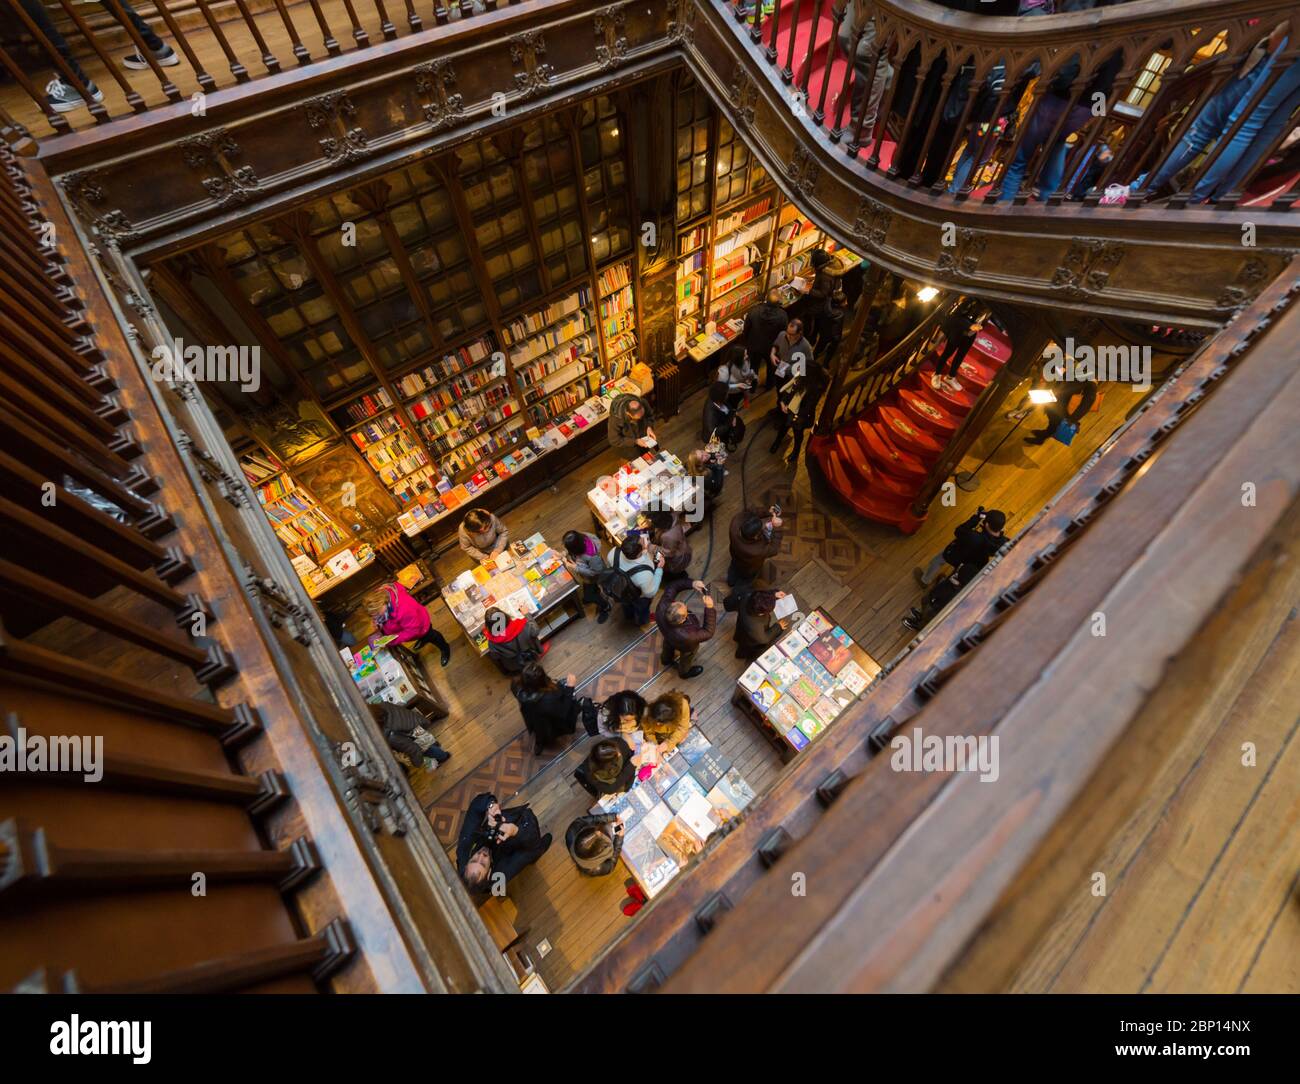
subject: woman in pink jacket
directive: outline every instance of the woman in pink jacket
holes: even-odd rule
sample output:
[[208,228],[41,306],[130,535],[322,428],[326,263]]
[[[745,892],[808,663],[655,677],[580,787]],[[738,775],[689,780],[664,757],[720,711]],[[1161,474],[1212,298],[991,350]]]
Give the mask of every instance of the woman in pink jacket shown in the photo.
[[428,644],[440,648],[442,665],[447,666],[451,656],[450,645],[440,632],[433,627],[427,609],[412,596],[402,584],[395,582],[385,586],[368,600],[371,617],[381,634],[394,636],[396,643],[407,645],[415,652]]

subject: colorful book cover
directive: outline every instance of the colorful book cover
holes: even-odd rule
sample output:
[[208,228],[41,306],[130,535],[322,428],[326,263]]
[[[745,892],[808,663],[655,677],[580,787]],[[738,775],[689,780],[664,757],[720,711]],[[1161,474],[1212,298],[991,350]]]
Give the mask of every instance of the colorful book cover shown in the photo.
[[849,706],[856,698],[855,694],[841,681],[838,680],[826,694],[826,698],[834,702],[840,712]]
[[691,859],[703,850],[703,842],[684,824],[675,818],[664,828],[656,840],[661,849],[679,868],[687,865]]
[[722,780],[709,792],[706,797],[714,811],[714,814],[722,824],[739,817],[741,810],[735,803],[730,794],[722,789]]
[[797,726],[785,732],[785,736],[795,748],[797,752],[808,746],[809,740],[804,732]]
[[782,690],[786,689],[800,678],[804,673],[796,663],[788,659],[776,668],[769,676],[769,681]]
[[664,802],[658,801],[641,819],[639,823],[657,838],[673,817],[673,812]]
[[800,654],[797,662],[803,672],[819,689],[826,690],[834,683],[835,678],[820,662],[810,650]]
[[766,650],[756,661],[759,666],[766,672],[770,672],[782,663],[786,657],[779,648],[774,646]]
[[739,682],[742,688],[751,693],[757,689],[766,677],[766,672],[756,663],[752,663],[740,677]]
[[803,708],[810,708],[821,697],[821,692],[813,681],[808,676],[803,676],[789,688],[788,693],[794,697]]
[[816,631],[818,635],[831,630],[833,625],[820,610],[816,610],[809,614],[806,620]]
[[621,857],[649,898],[653,898],[668,884],[678,871],[678,866],[659,846],[656,838],[644,825],[638,824],[635,828],[625,831]]
[[854,661],[850,660],[841,670],[837,677],[855,696],[860,695],[869,683],[870,679],[865,670]]
[[728,795],[736,806],[743,810],[756,799],[756,793],[740,773],[738,769],[733,767],[727,773],[715,786],[714,791],[720,790]]
[[764,681],[758,688],[751,693],[751,697],[757,706],[765,713],[773,706],[780,694],[776,688],[768,681]]
[[809,645],[808,650],[831,674],[836,674],[845,664],[851,660],[851,648],[838,640],[830,631],[820,635],[817,640]]
[[704,795],[707,791],[694,776],[688,774],[675,781],[664,797],[664,800],[673,813],[677,813],[693,794]]
[[639,786],[635,786],[628,793],[629,805],[638,809],[643,818],[659,801],[659,796],[653,790]]
[[711,751],[712,745],[704,734],[697,728],[692,727],[676,748],[676,752],[686,761],[687,769],[703,756]]
[[833,700],[828,697],[822,696],[813,706],[813,713],[825,724],[831,723],[841,712],[840,706]]
[[776,645],[787,657],[792,659],[798,656],[807,646],[809,641],[795,628]]
[[778,730],[783,732],[796,724],[801,711],[800,707],[794,699],[788,696],[782,696],[768,713],[768,719]]
[[810,740],[818,735],[825,729],[826,725],[814,712],[807,712],[801,718],[797,726],[790,734],[802,733]]
[[704,793],[708,792],[716,783],[731,767],[731,760],[718,751],[711,751],[691,766],[691,773],[698,782]]

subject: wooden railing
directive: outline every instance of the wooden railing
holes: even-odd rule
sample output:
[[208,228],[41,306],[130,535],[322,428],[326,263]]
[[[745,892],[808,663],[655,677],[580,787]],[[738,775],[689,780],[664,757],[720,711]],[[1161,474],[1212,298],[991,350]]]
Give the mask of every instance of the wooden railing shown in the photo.
[[[748,0],[712,0],[733,12],[736,32],[787,91],[788,106],[807,125],[872,172],[953,200],[1041,200],[1052,206],[1070,198],[1095,207],[1113,184],[1132,185],[1127,206],[1167,196],[1170,209],[1210,199],[1217,210],[1238,207],[1250,192],[1275,212],[1291,209],[1300,191],[1299,164],[1261,198],[1262,175],[1295,125],[1286,122],[1300,74],[1300,16],[1291,0],[1146,0],[1095,10],[1029,19],[955,13],[927,0],[780,0],[770,15]],[[851,102],[881,98],[875,121]],[[1265,58],[1251,68],[1255,46]],[[1101,162],[1103,145],[1114,157]]]
[[[519,0],[292,0],[156,0],[131,5],[128,0],[103,0],[103,14],[73,0],[3,0],[10,30],[0,51],[0,66],[40,111],[54,134],[84,127],[87,116],[96,125],[269,76],[383,45],[398,38],[523,3]],[[73,88],[88,108],[57,112],[46,99],[45,85],[52,75]],[[0,112],[0,137],[22,146],[32,135],[9,111]],[[144,60],[148,73],[137,76],[122,65],[123,50]],[[180,57],[162,64],[150,45],[160,39]],[[109,99],[97,100],[86,83],[128,108],[114,113]]]
[[39,163],[0,147],[0,664],[0,736],[17,748],[58,747],[79,757],[0,772],[0,989],[155,992],[503,990],[515,985],[442,852],[194,384],[151,365],[156,320],[135,270],[101,256],[105,290]]

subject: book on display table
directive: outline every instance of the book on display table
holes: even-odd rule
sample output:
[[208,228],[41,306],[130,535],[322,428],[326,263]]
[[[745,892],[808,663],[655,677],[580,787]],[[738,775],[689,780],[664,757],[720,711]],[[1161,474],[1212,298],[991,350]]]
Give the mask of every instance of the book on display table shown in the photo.
[[587,494],[587,502],[601,534],[612,544],[619,544],[636,525],[638,516],[644,512],[658,509],[679,512],[688,512],[694,509],[697,497],[695,481],[688,476],[680,459],[672,453],[660,449],[646,452],[628,461],[611,475],[603,477]]
[[[656,761],[647,779],[638,779],[627,792],[604,797],[589,809],[592,814],[616,813],[624,825],[623,862],[649,898],[656,896],[704,847],[713,833],[744,810],[755,799],[754,791],[720,751],[712,745],[699,728],[694,726],[678,747],[661,754],[638,731],[621,735],[636,751],[633,762]],[[706,787],[701,778],[711,780]]]
[[747,713],[787,759],[797,754],[847,710],[879,673],[881,668],[826,612],[817,608],[754,661],[740,677],[732,700]]
[[517,541],[490,560],[465,571],[443,587],[441,593],[444,601],[469,640],[480,654],[487,654],[487,641],[484,625],[486,609],[495,606],[515,618],[532,618],[543,638],[583,612],[578,598],[580,587],[564,567],[559,553],[547,544],[539,533],[524,540]]

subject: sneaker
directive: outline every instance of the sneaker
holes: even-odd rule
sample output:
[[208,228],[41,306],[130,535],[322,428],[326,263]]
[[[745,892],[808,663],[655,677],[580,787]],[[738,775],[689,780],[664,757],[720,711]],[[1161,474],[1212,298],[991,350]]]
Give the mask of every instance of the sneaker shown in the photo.
[[919,632],[923,628],[919,615],[914,616],[910,613],[902,619],[903,626],[913,632]]
[[950,376],[945,378],[944,382],[947,389],[952,392],[960,392],[963,387],[959,380]]
[[[48,104],[55,112],[64,113],[72,111],[87,104],[79,93],[73,86],[56,77],[48,83],[45,89]],[[85,85],[96,103],[103,101],[103,93],[91,81]]]
[[920,566],[913,568],[913,575],[916,581],[923,587],[928,587],[929,585],[926,580],[924,571]]
[[945,378],[939,374],[936,373],[931,376],[930,383],[931,387],[936,391],[943,390],[945,383]]
[[[177,66],[180,62],[180,58],[170,45],[164,43],[161,49],[156,51],[151,50],[155,62],[162,67]],[[123,57],[121,62],[124,67],[134,70],[149,70],[149,65],[147,61],[138,51]]]
[[441,762],[431,756],[425,756],[423,759],[423,767],[429,770],[436,770]]

